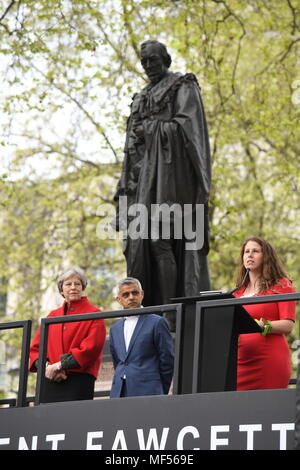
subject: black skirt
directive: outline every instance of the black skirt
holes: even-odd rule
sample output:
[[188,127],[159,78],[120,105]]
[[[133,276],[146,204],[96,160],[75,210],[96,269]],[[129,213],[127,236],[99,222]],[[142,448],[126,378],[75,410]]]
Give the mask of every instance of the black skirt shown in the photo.
[[90,374],[84,373],[69,373],[67,379],[60,382],[56,382],[45,378],[43,382],[40,403],[47,403],[67,401],[86,400],[91,400],[94,396],[95,377]]

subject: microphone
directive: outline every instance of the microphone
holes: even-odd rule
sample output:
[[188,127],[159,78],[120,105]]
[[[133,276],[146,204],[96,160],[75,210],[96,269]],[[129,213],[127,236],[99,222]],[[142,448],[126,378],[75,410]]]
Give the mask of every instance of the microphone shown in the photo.
[[249,273],[250,269],[248,268],[246,268],[246,272],[242,281],[237,287],[233,289],[226,293],[228,294],[232,294],[238,290],[242,287]]

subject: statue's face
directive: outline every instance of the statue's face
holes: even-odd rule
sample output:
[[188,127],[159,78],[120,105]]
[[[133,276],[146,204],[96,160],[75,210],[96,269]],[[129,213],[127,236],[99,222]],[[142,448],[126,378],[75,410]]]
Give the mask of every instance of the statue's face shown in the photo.
[[141,63],[151,83],[154,84],[160,81],[166,74],[169,68],[165,65],[164,60],[161,54],[159,46],[151,44],[144,47],[141,52]]

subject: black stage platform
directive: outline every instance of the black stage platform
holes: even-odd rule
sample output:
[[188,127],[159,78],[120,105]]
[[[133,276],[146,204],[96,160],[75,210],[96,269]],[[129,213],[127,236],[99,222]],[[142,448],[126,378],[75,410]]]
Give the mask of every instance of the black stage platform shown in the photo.
[[33,407],[0,409],[0,448],[8,450],[57,450],[178,450],[286,450],[294,448],[294,423],[296,412],[295,389],[241,392],[225,392],[145,397],[135,397],[123,399],[101,399],[89,401],[43,404]]

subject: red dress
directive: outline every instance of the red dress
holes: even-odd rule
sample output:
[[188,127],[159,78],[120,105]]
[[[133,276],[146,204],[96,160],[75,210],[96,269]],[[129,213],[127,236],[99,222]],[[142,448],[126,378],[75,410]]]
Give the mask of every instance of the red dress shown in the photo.
[[[252,333],[239,335],[238,352],[237,390],[246,390],[287,388],[288,386],[291,374],[291,367],[289,346],[284,334],[270,334],[263,336],[259,333]],[[295,308],[296,304],[293,300],[289,302],[283,302],[247,305],[243,306],[248,313],[255,319],[263,318],[271,321],[287,319],[295,320]],[[281,279],[278,283],[263,293],[257,295],[271,295],[296,292],[290,281],[286,279]],[[242,297],[245,290],[245,286],[234,293],[234,297]]]

